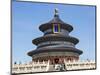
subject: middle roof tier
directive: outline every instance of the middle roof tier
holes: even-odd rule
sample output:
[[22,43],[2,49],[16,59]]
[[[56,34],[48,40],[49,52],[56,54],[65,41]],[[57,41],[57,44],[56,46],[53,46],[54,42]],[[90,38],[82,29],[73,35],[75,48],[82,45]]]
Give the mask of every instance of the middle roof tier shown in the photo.
[[77,38],[70,36],[64,36],[60,34],[48,34],[50,35],[43,36],[32,40],[32,43],[36,45],[37,45],[43,42],[52,41],[64,41],[71,42],[76,45],[79,41]]

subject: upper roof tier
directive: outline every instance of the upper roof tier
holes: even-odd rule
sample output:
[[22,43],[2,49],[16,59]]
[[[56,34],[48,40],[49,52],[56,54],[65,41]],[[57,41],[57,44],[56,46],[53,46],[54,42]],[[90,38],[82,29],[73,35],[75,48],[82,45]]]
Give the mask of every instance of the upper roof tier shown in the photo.
[[55,11],[54,18],[48,22],[41,25],[40,25],[39,29],[43,32],[48,29],[51,29],[53,26],[53,24],[60,24],[60,27],[69,31],[70,33],[73,29],[74,28],[70,25],[62,21],[59,16],[58,11],[56,8]]

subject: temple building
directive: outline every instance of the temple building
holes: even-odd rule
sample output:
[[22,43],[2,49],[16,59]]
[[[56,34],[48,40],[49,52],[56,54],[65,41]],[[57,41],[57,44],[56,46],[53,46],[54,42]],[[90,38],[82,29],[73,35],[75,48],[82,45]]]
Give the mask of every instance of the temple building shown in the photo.
[[36,49],[29,52],[27,54],[32,57],[32,61],[27,63],[21,64],[14,63],[12,66],[12,75],[21,74],[27,74],[39,72],[47,72],[64,71],[75,70],[96,69],[96,65],[95,61],[91,60],[79,60],[79,56],[83,53],[83,51],[76,48],[75,46],[79,41],[78,39],[69,35],[69,34],[73,29],[73,27],[71,25],[64,22],[60,19],[59,14],[57,9],[55,9],[54,18],[50,21],[41,25],[40,25],[39,29],[44,33],[44,35],[35,39],[32,40],[32,43],[36,45],[37,47]]
[[74,60],[78,61],[79,59],[79,54],[80,56],[83,52],[80,50],[76,48],[75,49],[75,45],[80,41],[78,39],[69,35],[69,34],[73,29],[73,27],[69,24],[66,23],[61,20],[57,9],[55,9],[55,11],[53,19],[50,21],[41,25],[40,25],[39,29],[44,33],[44,35],[35,39],[32,40],[32,43],[36,45],[37,47],[36,49],[29,52],[28,51],[28,55],[32,57],[32,61],[38,62],[39,60],[39,62],[48,61],[49,59],[50,63],[51,64],[59,64],[64,63],[64,59],[68,61],[72,61]]

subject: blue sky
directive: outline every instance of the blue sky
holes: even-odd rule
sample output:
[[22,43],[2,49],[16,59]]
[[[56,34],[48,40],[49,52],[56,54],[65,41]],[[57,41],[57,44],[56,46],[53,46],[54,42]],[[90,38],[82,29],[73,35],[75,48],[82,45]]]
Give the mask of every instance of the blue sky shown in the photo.
[[25,2],[19,2],[13,1],[12,4],[12,58],[13,62],[15,61],[19,62],[19,61],[23,62],[27,62],[31,61],[31,57],[28,56],[27,53],[28,52],[35,49],[36,47],[36,46],[32,44],[32,40],[38,37],[43,35],[43,33],[37,28],[43,23],[45,23],[49,21],[53,18],[54,14],[54,9],[57,8],[59,9],[59,14],[61,19],[65,22],[72,25],[74,29],[70,34],[70,35],[79,39],[80,41],[76,46],[76,48],[80,49],[84,52],[83,53],[80,57],[81,60],[83,60],[89,59],[94,60],[95,58],[95,7],[93,6],[82,6],[74,5],[56,4],[39,3]]

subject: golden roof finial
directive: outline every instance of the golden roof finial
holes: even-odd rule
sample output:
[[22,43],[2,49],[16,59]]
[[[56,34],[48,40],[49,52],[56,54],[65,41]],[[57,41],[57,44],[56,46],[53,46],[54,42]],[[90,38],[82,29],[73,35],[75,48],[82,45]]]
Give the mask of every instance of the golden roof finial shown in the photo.
[[59,9],[55,8],[55,15],[58,15],[58,10]]

